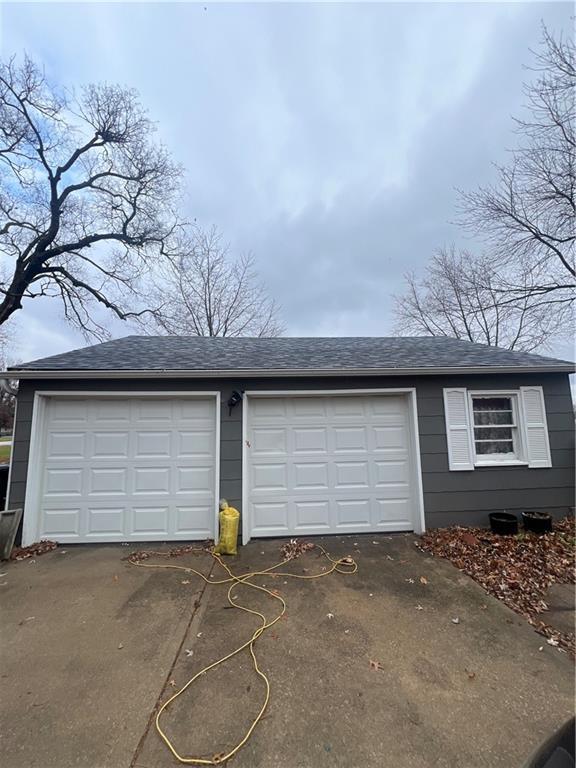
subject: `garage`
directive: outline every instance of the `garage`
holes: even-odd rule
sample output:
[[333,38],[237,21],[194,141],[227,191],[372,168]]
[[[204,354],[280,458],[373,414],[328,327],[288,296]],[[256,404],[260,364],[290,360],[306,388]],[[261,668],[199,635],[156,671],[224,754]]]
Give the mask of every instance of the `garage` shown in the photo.
[[410,391],[383,392],[278,394],[272,393],[246,393],[245,406],[244,490],[244,540],[252,537],[391,531],[421,530],[422,524],[419,455],[414,415],[415,395]]
[[218,474],[218,395],[168,396],[123,395],[95,396],[50,393],[50,397],[37,395],[34,408],[34,431],[26,503],[24,542],[46,538],[61,542],[96,542],[206,539],[215,535]]

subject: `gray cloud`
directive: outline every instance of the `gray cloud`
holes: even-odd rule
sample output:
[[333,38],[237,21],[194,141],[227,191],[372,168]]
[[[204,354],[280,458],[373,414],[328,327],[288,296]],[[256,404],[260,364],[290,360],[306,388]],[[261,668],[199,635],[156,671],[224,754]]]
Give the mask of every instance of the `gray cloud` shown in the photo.
[[[571,4],[444,4],[225,5],[169,4],[4,5],[2,46],[6,54],[26,48],[54,79],[71,85],[98,80],[118,81],[136,87],[159,125],[159,134],[187,169],[186,212],[206,224],[217,223],[235,248],[254,251],[264,280],[283,306],[290,334],[382,334],[390,330],[390,293],[400,288],[403,272],[420,267],[434,248],[463,235],[449,222],[455,218],[456,187],[469,188],[492,177],[491,161],[502,159],[513,140],[511,114],[519,112],[529,47],[537,47],[542,18],[554,29],[569,29]],[[78,345],[79,340],[61,323],[57,307],[37,301],[28,303],[19,321],[26,339],[25,355],[32,357]],[[127,332],[121,324],[114,324],[115,333]]]

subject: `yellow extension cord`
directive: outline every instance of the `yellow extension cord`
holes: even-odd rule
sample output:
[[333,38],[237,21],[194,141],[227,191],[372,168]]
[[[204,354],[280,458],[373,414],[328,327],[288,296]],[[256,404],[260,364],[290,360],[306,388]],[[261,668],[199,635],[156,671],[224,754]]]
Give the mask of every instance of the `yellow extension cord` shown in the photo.
[[[141,567],[182,570],[187,573],[194,573],[208,584],[216,585],[229,583],[227,598],[231,606],[259,617],[262,623],[254,632],[250,639],[225,656],[208,665],[198,672],[161,706],[156,715],[155,724],[157,731],[173,755],[181,764],[214,765],[221,764],[236,754],[247,742],[264,713],[269,702],[270,694],[270,685],[268,677],[259,667],[254,649],[255,641],[285,615],[286,604],[281,595],[265,587],[251,583],[249,579],[270,573],[289,561],[284,561],[263,570],[251,572],[237,577],[215,552],[207,551],[227,573],[229,577],[216,581],[208,578],[202,573],[190,567],[178,565],[155,564],[140,562],[127,558],[131,564]],[[196,757],[187,757],[180,755],[173,744],[160,725],[161,716],[168,706],[190,687],[200,676],[229,660],[247,647],[249,648],[255,672],[264,680],[266,691],[262,707],[239,743],[228,752],[217,753],[211,759]],[[281,603],[281,611],[272,621],[268,621],[264,614],[240,604],[235,601],[232,594],[234,588],[242,584],[266,593]],[[316,546],[331,564],[329,570],[310,575],[300,575],[282,572],[276,572],[277,576],[307,580],[317,579],[337,572],[351,575],[357,571],[357,563],[350,557],[334,559],[317,543]],[[168,556],[170,553],[148,551],[146,555]],[[188,552],[207,552],[205,549],[199,548]]]

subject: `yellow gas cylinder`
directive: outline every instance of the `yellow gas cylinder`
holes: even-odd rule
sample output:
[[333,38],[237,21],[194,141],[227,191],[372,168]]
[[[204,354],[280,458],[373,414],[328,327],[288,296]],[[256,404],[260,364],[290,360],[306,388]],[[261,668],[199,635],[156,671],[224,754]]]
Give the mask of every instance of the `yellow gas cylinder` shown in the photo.
[[220,503],[219,528],[219,540],[217,545],[214,550],[215,554],[237,555],[237,540],[240,514],[238,510],[229,506],[226,500],[222,499]]

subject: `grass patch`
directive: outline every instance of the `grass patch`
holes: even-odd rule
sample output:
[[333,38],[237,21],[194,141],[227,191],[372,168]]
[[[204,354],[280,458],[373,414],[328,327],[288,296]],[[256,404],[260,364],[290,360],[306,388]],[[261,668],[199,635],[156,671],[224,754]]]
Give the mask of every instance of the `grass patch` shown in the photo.
[[10,459],[11,451],[11,445],[3,445],[0,441],[0,464],[9,463]]

